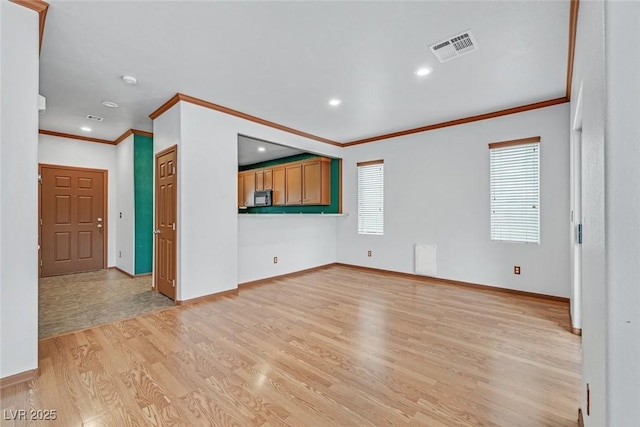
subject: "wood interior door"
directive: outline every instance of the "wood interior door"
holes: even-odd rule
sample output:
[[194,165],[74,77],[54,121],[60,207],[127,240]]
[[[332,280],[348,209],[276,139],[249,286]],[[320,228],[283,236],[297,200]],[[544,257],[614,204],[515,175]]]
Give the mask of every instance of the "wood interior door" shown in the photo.
[[177,237],[176,231],[177,223],[177,145],[156,155],[155,165],[156,177],[156,199],[155,203],[156,221],[156,228],[154,232],[156,238],[155,253],[154,286],[155,290],[176,301],[176,295]]
[[106,265],[105,255],[106,251],[107,215],[106,217],[107,171],[101,170],[44,165],[40,165],[41,182],[40,197],[40,211],[41,277],[104,269]]

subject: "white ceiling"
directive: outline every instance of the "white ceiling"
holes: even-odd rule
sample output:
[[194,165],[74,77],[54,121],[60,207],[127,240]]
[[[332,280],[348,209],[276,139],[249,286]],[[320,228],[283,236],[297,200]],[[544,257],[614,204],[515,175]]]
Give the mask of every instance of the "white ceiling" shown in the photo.
[[[328,139],[344,142],[565,96],[569,22],[569,1],[507,1],[341,2],[319,1],[282,2],[140,1],[84,1],[50,0],[41,54],[41,92],[47,99],[47,112],[39,118],[42,129],[113,140],[129,128],[153,131],[149,114],[178,92],[205,100]],[[445,63],[438,63],[427,46],[470,28],[474,35],[480,50]],[[421,65],[433,67],[433,74],[420,79],[412,73]],[[119,77],[132,73],[140,83],[136,86],[125,85]],[[337,108],[327,106],[328,99],[339,96],[344,102]],[[90,122],[84,118],[88,113],[106,118],[102,123]],[[102,99],[119,103],[117,110],[101,106]],[[94,131],[84,134],[79,127],[89,125]]]
[[[304,151],[281,145],[249,137],[242,135],[238,135],[238,164],[242,166],[254,164],[267,161],[291,156],[304,153]],[[264,148],[264,151],[260,151],[259,148]]]

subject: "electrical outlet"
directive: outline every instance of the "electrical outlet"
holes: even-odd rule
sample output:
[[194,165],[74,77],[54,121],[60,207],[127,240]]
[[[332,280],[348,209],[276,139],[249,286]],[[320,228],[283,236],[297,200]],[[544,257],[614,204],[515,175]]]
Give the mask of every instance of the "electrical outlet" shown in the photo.
[[514,266],[514,274],[519,275],[521,274],[521,270],[520,266]]
[[372,257],[372,252],[370,249],[367,253],[368,257]]
[[273,263],[276,264],[278,263],[278,258],[276,255],[273,259]]

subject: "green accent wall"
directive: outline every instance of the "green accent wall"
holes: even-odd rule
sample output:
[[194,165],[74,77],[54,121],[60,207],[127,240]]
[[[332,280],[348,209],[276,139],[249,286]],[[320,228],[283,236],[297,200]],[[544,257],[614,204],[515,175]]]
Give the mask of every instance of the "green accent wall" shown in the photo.
[[144,274],[152,272],[153,240],[153,169],[154,165],[153,146],[153,138],[151,137],[134,134],[134,192],[135,226],[135,274]]
[[[239,213],[286,213],[290,214],[303,213],[316,213],[339,213],[340,181],[340,159],[331,159],[331,179],[330,186],[331,190],[330,205],[313,205],[291,206],[252,207],[244,209],[239,209]],[[313,158],[319,156],[314,154],[306,153],[297,155],[239,167],[239,171],[242,171],[267,167]]]

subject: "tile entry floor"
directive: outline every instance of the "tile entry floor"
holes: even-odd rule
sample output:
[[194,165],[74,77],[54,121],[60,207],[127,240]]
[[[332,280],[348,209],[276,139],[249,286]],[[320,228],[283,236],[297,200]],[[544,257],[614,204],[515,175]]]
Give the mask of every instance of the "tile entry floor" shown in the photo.
[[43,338],[83,329],[156,311],[175,306],[173,301],[158,292],[152,290],[151,276],[132,278],[117,270],[104,270],[41,278],[39,282],[39,338]]

